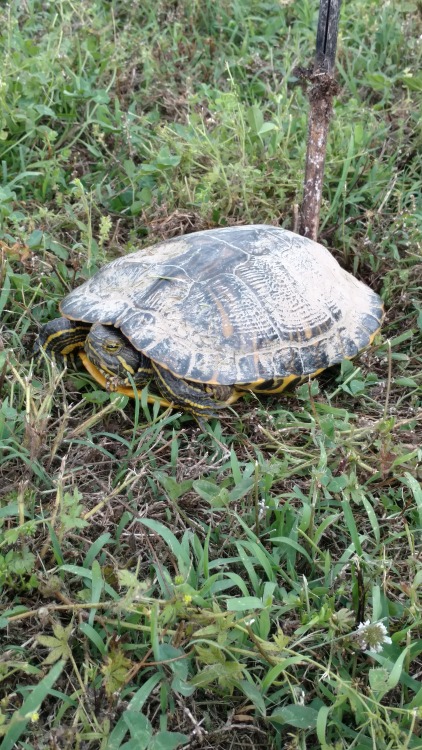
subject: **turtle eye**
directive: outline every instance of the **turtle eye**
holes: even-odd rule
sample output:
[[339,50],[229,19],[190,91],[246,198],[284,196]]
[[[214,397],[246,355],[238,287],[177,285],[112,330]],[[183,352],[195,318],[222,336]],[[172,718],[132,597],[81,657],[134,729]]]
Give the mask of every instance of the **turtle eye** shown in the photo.
[[106,352],[110,354],[114,354],[118,352],[121,348],[121,343],[117,341],[111,339],[106,341],[103,344],[103,348]]

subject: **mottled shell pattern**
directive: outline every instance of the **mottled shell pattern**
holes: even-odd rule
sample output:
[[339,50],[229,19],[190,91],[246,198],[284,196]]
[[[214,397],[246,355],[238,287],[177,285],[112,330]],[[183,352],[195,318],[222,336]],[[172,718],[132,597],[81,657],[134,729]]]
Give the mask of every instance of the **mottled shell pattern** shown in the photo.
[[382,320],[383,310],[379,296],[340,267],[329,251],[319,244],[284,229],[265,225],[250,225],[203,231],[172,239],[149,248],[137,251],[111,262],[65,298],[60,307],[62,314],[71,319],[91,323],[100,322],[118,327],[136,348],[177,376],[195,381],[226,385],[254,383],[291,375],[307,375],[353,356],[370,343]]

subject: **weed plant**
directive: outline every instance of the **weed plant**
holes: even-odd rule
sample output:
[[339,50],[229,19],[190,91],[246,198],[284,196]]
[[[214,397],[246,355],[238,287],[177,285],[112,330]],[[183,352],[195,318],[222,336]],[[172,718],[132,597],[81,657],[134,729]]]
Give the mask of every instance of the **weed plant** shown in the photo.
[[339,94],[330,131],[320,237],[342,264],[383,295],[387,320],[372,349],[284,397],[259,399],[251,395],[201,430],[187,415],[148,406],[145,395],[134,401],[98,390],[86,373],[58,370],[53,362],[31,362],[32,344],[41,324],[56,316],[59,299],[109,259],[183,232],[252,221],[291,227],[301,195],[306,139],[307,100],[294,69],[310,63],[314,51],[317,3],[267,0],[165,0],[136,3],[123,0],[14,0],[0,6],[0,317],[0,750],[144,750],[258,748],[314,750],[414,750],[422,748],[421,625],[421,334],[422,322],[420,69],[421,3],[356,0],[343,4],[338,51]]

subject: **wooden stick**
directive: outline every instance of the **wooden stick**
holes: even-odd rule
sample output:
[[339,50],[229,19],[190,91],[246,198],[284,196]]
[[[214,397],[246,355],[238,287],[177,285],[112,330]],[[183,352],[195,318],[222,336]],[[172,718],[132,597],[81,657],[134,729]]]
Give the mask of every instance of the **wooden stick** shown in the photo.
[[307,80],[312,84],[309,93],[310,109],[309,113],[307,150],[303,196],[303,200],[300,212],[300,224],[299,233],[316,241],[318,233],[328,129],[332,113],[332,106],[333,98],[338,89],[334,76],[334,70],[337,41],[339,16],[341,0],[321,0],[318,23],[315,60],[313,68],[309,70],[298,69],[297,73],[302,80]]

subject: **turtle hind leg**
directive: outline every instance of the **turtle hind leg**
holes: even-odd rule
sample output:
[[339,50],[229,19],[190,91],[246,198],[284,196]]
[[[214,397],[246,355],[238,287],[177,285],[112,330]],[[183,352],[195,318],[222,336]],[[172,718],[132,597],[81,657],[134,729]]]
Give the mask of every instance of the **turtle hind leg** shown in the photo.
[[33,355],[38,355],[43,349],[49,357],[53,357],[66,363],[67,361],[76,362],[75,356],[83,347],[90,325],[81,322],[69,320],[66,318],[62,317],[51,320],[43,326],[33,346]]
[[160,391],[165,398],[175,405],[181,406],[184,410],[189,411],[197,417],[209,418],[218,416],[218,410],[227,406],[234,391],[231,386],[214,386],[198,383],[174,376],[170,371],[154,362],[153,363],[156,381]]

